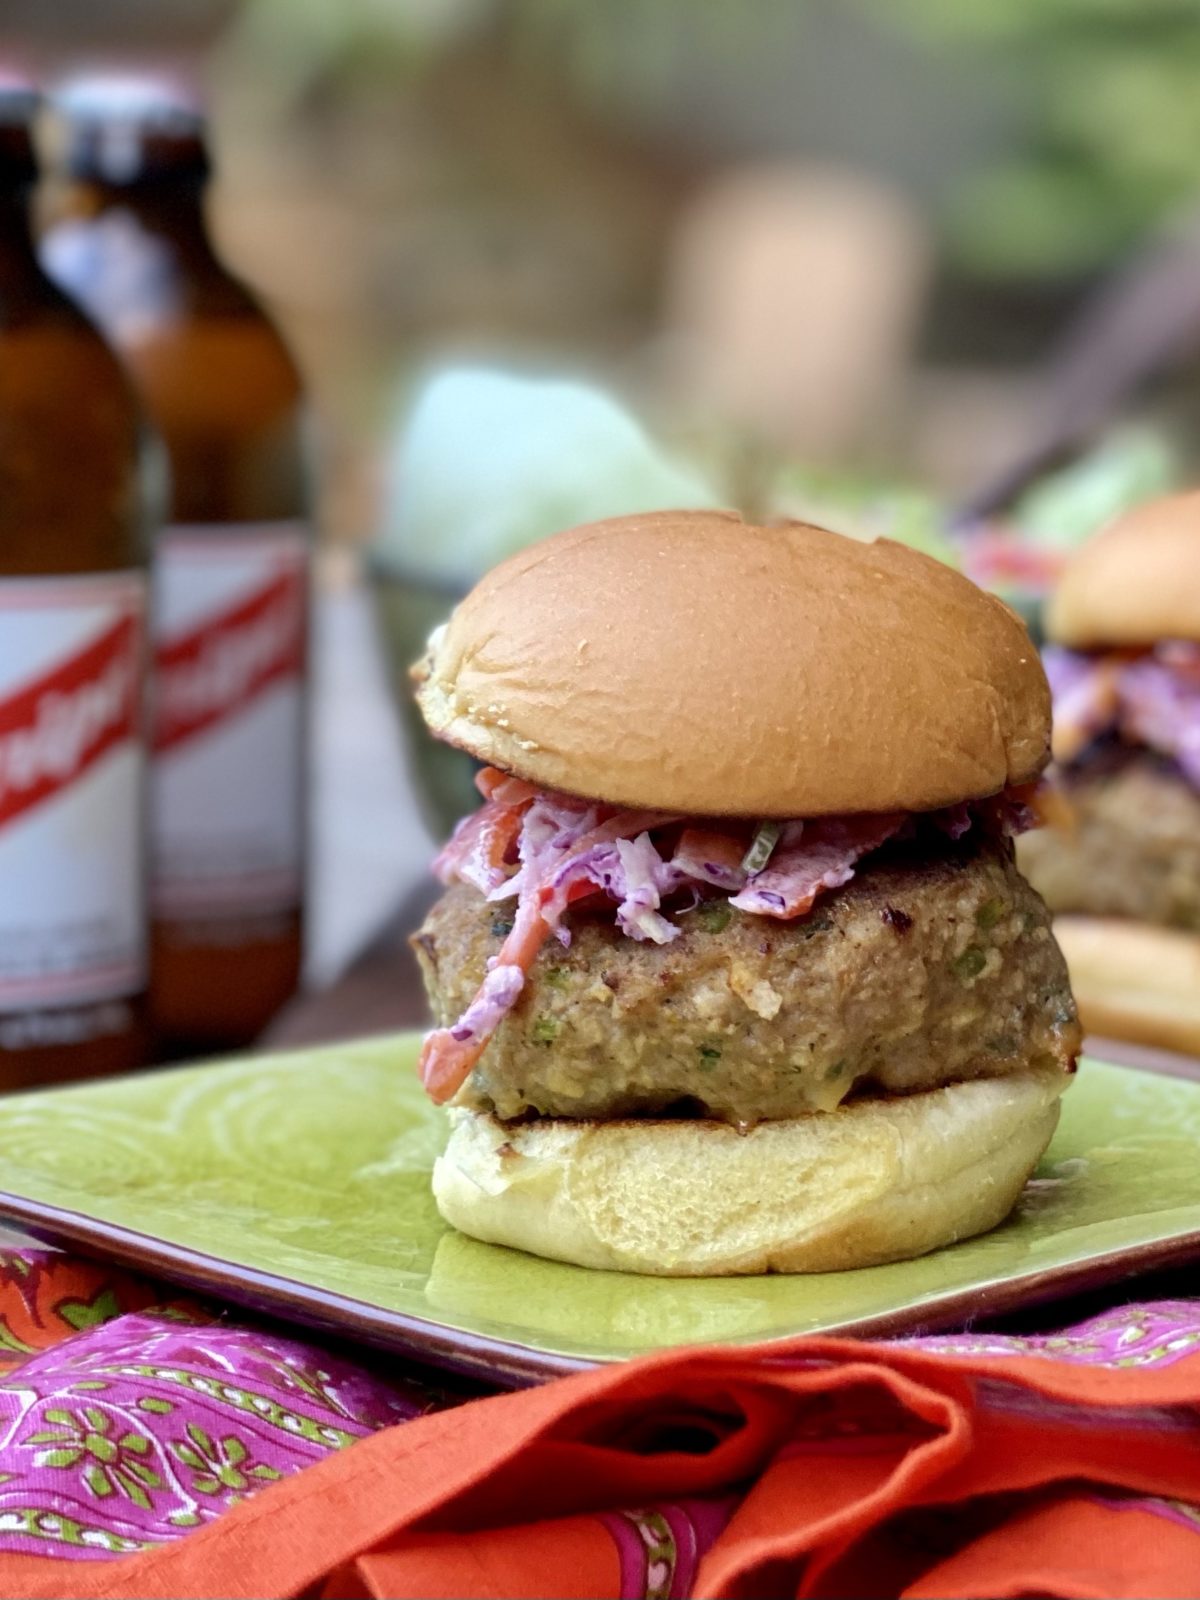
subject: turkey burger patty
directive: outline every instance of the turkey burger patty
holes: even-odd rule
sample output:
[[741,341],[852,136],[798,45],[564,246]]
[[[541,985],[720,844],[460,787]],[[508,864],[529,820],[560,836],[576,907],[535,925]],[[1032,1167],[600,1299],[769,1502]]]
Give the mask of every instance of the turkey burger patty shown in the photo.
[[[567,913],[572,943],[543,945],[516,1004],[501,1022],[456,1102],[501,1117],[625,1118],[669,1114],[716,1118],[741,1126],[833,1109],[855,1091],[910,1093],[969,1079],[1002,1076],[1033,1062],[1069,1069],[1080,1043],[1066,971],[1043,902],[1016,870],[1009,844],[968,835],[964,840],[886,847],[861,865],[855,878],[795,921],[778,921],[734,909],[717,897],[673,916],[680,937],[663,944],[633,942],[605,914]],[[511,913],[468,884],[455,884],[434,907],[414,942],[438,1022],[450,1024],[465,1011],[511,926]]]
[[1112,758],[1065,772],[1061,778],[1070,824],[1060,829],[1038,830],[1019,841],[1020,862],[1054,913],[1128,918],[1165,927],[1200,932],[1200,791],[1172,763],[1155,754],[1125,747],[1113,752]]

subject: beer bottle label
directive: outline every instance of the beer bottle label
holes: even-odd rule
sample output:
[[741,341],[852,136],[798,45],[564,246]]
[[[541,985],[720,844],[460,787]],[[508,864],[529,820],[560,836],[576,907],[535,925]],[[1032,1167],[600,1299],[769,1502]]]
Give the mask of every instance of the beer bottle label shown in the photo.
[[302,524],[275,523],[172,527],[159,538],[155,564],[152,820],[152,903],[156,915],[167,918],[254,915],[290,910],[301,902],[304,855],[305,682],[308,598],[308,542]]
[[87,1004],[138,992],[146,983],[144,848],[144,751],[141,690],[146,582],[139,572],[119,572],[75,577],[0,579],[0,1014]]

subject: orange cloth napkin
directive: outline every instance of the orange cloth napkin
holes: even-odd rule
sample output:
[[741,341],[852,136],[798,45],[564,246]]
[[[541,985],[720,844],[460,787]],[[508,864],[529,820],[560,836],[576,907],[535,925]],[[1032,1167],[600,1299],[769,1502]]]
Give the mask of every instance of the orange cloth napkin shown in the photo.
[[669,1353],[458,1406],[382,1430],[257,1493],[198,1531],[130,1558],[75,1563],[14,1554],[0,1560],[0,1593],[11,1596],[137,1597],[582,1596],[916,1596],[1197,1597],[1200,1589],[1200,1303],[1168,1302],[1109,1313],[1067,1335],[1020,1339],[976,1335],[884,1344],[825,1338]]

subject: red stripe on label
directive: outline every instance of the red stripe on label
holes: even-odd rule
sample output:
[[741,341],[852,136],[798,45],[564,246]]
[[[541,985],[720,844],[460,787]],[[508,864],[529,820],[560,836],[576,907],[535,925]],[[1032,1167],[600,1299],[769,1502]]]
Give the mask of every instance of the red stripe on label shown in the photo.
[[74,783],[113,746],[135,735],[137,699],[138,634],[135,617],[125,614],[86,647],[0,703],[0,827]]
[[154,750],[162,753],[236,715],[274,681],[301,676],[304,667],[306,588],[303,573],[291,567],[279,572],[270,582],[230,609],[210,616],[188,632],[162,642],[155,655]]

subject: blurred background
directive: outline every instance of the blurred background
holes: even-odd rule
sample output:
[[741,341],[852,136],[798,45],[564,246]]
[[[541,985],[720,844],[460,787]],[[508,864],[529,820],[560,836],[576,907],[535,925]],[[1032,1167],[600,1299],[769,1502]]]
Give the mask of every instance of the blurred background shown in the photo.
[[679,428],[760,426],[797,458],[910,475],[950,494],[974,483],[1023,433],[1032,369],[1087,290],[1162,227],[1188,224],[1200,180],[1200,35],[1188,0],[786,0],[758,7],[722,0],[241,0],[5,0],[0,47],[41,76],[105,64],[183,68],[207,92],[217,163],[213,218],[224,255],[268,298],[302,362],[320,421],[323,525],[330,540],[367,539],[380,518],[380,463],[407,384],[432,355],[522,353],[600,373]]
[[[167,69],[197,85],[209,108],[216,168],[211,217],[220,252],[268,303],[302,366],[312,406],[325,584],[353,591],[364,566],[375,574],[393,668],[480,567],[514,545],[609,505],[611,483],[626,473],[626,503],[734,503],[761,515],[805,512],[934,544],[967,525],[981,541],[945,550],[1017,597],[1036,596],[1058,552],[1127,501],[1192,476],[1200,449],[1200,32],[1189,0],[694,0],[103,0],[5,0],[0,55],[45,82],[85,67]],[[327,978],[388,908],[456,803],[415,745],[400,753],[365,612],[335,609],[327,626],[323,689],[349,711],[325,732],[317,782],[357,790],[355,837],[317,856],[317,904],[340,892],[351,910],[323,923],[313,970]],[[487,387],[479,367],[587,383],[587,394],[530,396]],[[597,499],[586,460],[605,463],[607,486]],[[475,373],[446,390],[444,370],[467,363]]]

